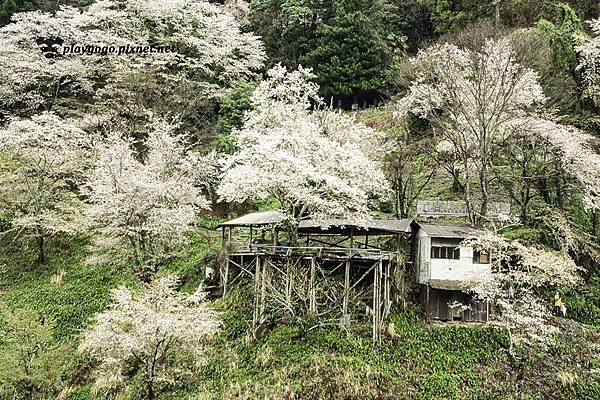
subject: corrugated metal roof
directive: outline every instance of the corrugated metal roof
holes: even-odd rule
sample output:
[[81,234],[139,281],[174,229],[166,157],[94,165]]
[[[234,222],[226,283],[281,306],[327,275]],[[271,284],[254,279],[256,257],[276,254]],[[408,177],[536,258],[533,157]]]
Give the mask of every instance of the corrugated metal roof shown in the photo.
[[339,219],[326,219],[322,220],[304,220],[300,222],[298,230],[301,233],[347,234],[348,234],[353,227],[355,233],[360,234],[368,233],[373,234],[406,233],[410,233],[412,229],[411,226],[412,219],[383,219],[361,220]]
[[248,214],[220,224],[218,227],[225,226],[255,226],[268,225],[278,223],[285,219],[285,215],[278,211],[266,211],[264,212],[256,212]]
[[427,233],[430,237],[453,238],[466,238],[480,235],[485,231],[473,227],[469,225],[457,224],[441,224],[420,222],[416,221],[416,224]]

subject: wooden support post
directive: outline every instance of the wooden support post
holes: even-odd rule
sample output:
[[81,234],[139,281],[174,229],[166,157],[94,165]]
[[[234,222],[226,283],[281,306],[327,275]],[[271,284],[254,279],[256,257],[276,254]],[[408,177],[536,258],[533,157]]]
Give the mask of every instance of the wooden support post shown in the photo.
[[351,263],[349,258],[348,258],[345,263],[345,276],[344,285],[343,308],[343,316],[344,320],[348,320],[348,312],[350,284],[350,267]]
[[223,285],[222,283],[223,289],[223,296],[225,296],[227,292],[228,279],[229,275],[229,268],[230,260],[228,255],[224,264],[223,281]]
[[261,261],[260,256],[257,255],[255,260],[254,289],[254,299],[253,326],[254,330],[258,325],[260,316],[259,313],[260,307],[259,296],[261,273]]
[[293,286],[292,269],[290,262],[290,258],[286,256],[286,306],[291,315],[292,311],[292,290]]
[[382,320],[387,318],[389,312],[390,302],[390,275],[389,277],[391,265],[390,259],[388,256],[388,261],[383,267],[383,305]]
[[374,271],[373,298],[373,337],[374,345],[378,345],[380,342],[381,316],[381,288],[382,266],[382,258],[380,258]]
[[310,271],[309,294],[309,312],[315,315],[317,310],[316,305],[316,262],[314,257],[310,257]]
[[428,283],[426,286],[426,299],[425,308],[426,318],[427,320],[431,319],[429,318],[430,316],[428,310],[429,310],[430,292],[430,287]]
[[[218,270],[219,283],[223,288],[224,282],[224,274],[225,266],[228,262],[229,258],[228,251],[229,250],[227,246],[226,237],[225,226],[222,227],[221,254],[221,259]],[[224,296],[224,291],[223,294]]]
[[266,302],[266,296],[268,273],[269,268],[268,267],[269,262],[266,258],[262,263],[261,285],[259,319],[259,323],[263,322],[265,316]]

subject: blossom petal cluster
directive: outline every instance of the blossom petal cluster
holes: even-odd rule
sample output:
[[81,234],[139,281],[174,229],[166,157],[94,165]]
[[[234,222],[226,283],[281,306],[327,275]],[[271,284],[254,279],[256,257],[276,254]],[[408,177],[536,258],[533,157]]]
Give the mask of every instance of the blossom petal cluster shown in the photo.
[[83,203],[76,188],[83,180],[86,172],[90,165],[90,157],[92,153],[92,142],[89,136],[73,122],[61,118],[52,113],[46,112],[28,119],[14,119],[4,129],[0,129],[0,159],[2,160],[0,170],[0,197],[1,207],[14,213],[13,226],[23,229],[36,231],[38,236],[60,232],[70,234],[81,230],[83,218]]
[[204,354],[204,342],[216,333],[220,326],[219,316],[203,301],[199,301],[193,296],[186,295],[176,290],[177,280],[174,276],[167,275],[156,280],[139,293],[123,287],[112,290],[115,302],[106,310],[95,317],[95,325],[83,334],[79,350],[87,352],[100,362],[96,370],[96,389],[117,389],[127,382],[126,372],[131,364],[140,363],[146,375],[145,379],[152,379],[155,383],[166,382],[176,379],[177,369],[167,368],[168,357],[176,352],[185,352],[194,355],[200,362]]
[[600,18],[588,21],[592,31],[595,36],[591,39],[587,38],[581,38],[583,42],[577,49],[580,55],[580,61],[578,68],[582,73],[584,88],[583,94],[592,100],[598,106],[600,106]]
[[[548,309],[545,303],[545,298],[540,296],[539,292],[551,288],[563,290],[575,287],[581,283],[580,274],[583,270],[564,252],[556,252],[538,248],[528,247],[515,240],[510,240],[489,232],[479,237],[468,239],[467,242],[475,248],[490,251],[492,260],[492,273],[480,275],[474,279],[471,290],[479,299],[490,301],[493,305],[492,323],[507,330],[513,342],[517,345],[539,344],[544,346],[550,343],[559,329],[550,323]],[[509,294],[509,287],[513,287],[514,297]]]
[[239,151],[226,161],[225,170],[219,193],[224,200],[238,202],[271,198],[278,200],[281,208],[292,218],[344,216],[367,216],[372,197],[385,192],[387,186],[377,158],[382,149],[380,135],[372,129],[339,112],[319,108],[323,103],[317,93],[319,87],[309,80],[314,76],[306,69],[289,72],[283,66],[276,66],[268,72],[268,78],[260,84],[252,96],[253,110],[248,113],[242,128],[233,133]]
[[[177,81],[193,79],[207,82],[207,92],[214,96],[220,85],[248,76],[262,66],[266,56],[257,36],[241,32],[235,18],[219,6],[206,1],[172,0],[127,1],[99,0],[81,12],[78,8],[63,6],[54,14],[37,11],[15,14],[12,23],[0,29],[0,109],[26,107],[35,109],[49,98],[62,94],[71,95],[93,95],[99,87],[118,83],[126,76],[138,72],[143,68],[151,68],[168,80]],[[82,54],[64,51],[64,48],[74,44],[84,46],[158,46],[169,47],[174,51],[144,54],[123,54],[118,56],[94,53]]]
[[97,253],[105,255],[94,262],[107,262],[115,252],[136,264],[141,274],[146,275],[145,269],[154,270],[160,262],[169,257],[186,241],[186,234],[194,229],[198,212],[209,208],[210,204],[202,191],[217,171],[212,155],[202,157],[186,147],[184,138],[174,133],[175,127],[161,120],[155,120],[154,128],[143,143],[135,143],[133,139],[114,134],[96,147],[97,155],[95,166],[86,184],[90,206],[87,211],[89,219],[98,236],[95,242]]
[[488,39],[480,52],[463,49],[451,44],[437,45],[420,52],[413,62],[417,75],[406,96],[398,102],[396,114],[401,116],[409,112],[431,121],[436,129],[446,140],[443,150],[448,151],[449,144],[465,152],[481,152],[480,147],[488,147],[493,143],[500,143],[507,139],[520,128],[519,121],[526,111],[544,102],[545,98],[538,82],[538,75],[533,70],[525,68],[518,64],[510,43],[506,39],[496,40]]

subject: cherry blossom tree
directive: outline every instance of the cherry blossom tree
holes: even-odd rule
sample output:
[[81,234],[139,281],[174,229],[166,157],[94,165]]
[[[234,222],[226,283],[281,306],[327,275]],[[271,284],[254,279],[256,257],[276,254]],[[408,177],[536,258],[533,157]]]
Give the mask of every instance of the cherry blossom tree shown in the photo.
[[[262,45],[255,35],[240,32],[236,19],[222,7],[205,1],[183,0],[159,0],[119,2],[111,0],[99,0],[82,11],[72,7],[62,7],[54,14],[37,11],[13,15],[14,22],[0,29],[0,109],[37,108],[48,99],[63,95],[87,96],[97,94],[104,96],[117,92],[125,77],[134,75],[142,70],[149,70],[163,78],[163,84],[184,84],[192,81],[203,82],[194,88],[205,96],[219,96],[223,87],[236,80],[247,76],[261,66],[265,58]],[[165,52],[144,51],[140,54],[126,50],[117,56],[120,47],[159,46],[172,50]],[[109,52],[112,45],[116,52]],[[93,49],[85,49],[86,44]]]
[[93,263],[132,263],[136,273],[145,281],[149,281],[156,270],[166,261],[176,255],[186,241],[186,234],[194,229],[198,212],[209,208],[209,203],[202,191],[211,182],[216,173],[216,162],[213,155],[201,156],[187,148],[183,137],[174,134],[175,127],[162,120],[155,120],[154,129],[144,143],[138,143],[114,134],[97,146],[97,160],[87,184],[90,205],[87,214],[94,231],[93,255],[89,261]]
[[[409,89],[409,93],[398,103],[398,117],[411,113],[428,120],[442,139],[440,150],[453,155],[459,162],[462,177],[460,181],[472,223],[485,221],[490,194],[490,170],[492,166],[492,156],[498,147],[522,131],[525,116],[537,105],[543,103],[544,97],[535,72],[518,64],[511,46],[506,39],[495,40],[489,39],[479,52],[459,48],[450,44],[437,45],[420,52],[413,62],[417,76]],[[478,191],[471,186],[474,180],[478,181]],[[475,201],[480,201],[479,209],[474,208]]]
[[600,208],[600,155],[596,150],[599,141],[593,136],[573,127],[557,123],[548,119],[536,118],[530,118],[527,122],[527,128],[531,135],[545,139],[560,155],[560,162],[563,169],[577,180],[582,187],[584,206],[588,209],[596,210]]
[[584,43],[576,48],[580,55],[580,62],[578,67],[582,72],[584,87],[584,95],[592,100],[596,105],[600,107],[600,18],[588,22],[595,36],[592,38],[580,38]]
[[[509,354],[514,355],[514,346],[549,345],[559,329],[550,322],[550,314],[543,293],[549,289],[563,290],[574,287],[582,281],[578,274],[582,269],[576,265],[566,252],[555,252],[537,248],[529,248],[516,241],[511,241],[491,233],[487,234],[475,239],[468,239],[467,243],[477,249],[491,251],[492,257],[492,273],[478,276],[473,283],[472,291],[476,297],[493,304],[493,312],[490,317],[492,324],[506,330],[509,337]],[[514,297],[509,292],[509,287],[513,288]]]
[[378,157],[382,151],[380,135],[374,130],[354,121],[352,117],[326,109],[319,109],[323,104],[317,93],[319,86],[309,81],[314,77],[309,70],[301,68],[296,71],[288,72],[285,67],[277,65],[268,72],[268,78],[259,85],[252,96],[252,110],[247,114],[242,129],[233,132],[238,152],[226,160],[223,177],[219,190],[220,195],[225,201],[243,202],[247,200],[276,199],[280,207],[288,216],[292,234],[299,220],[308,216],[315,218],[328,217],[367,217],[372,196],[387,194],[386,180],[380,168]]
[[92,143],[88,135],[74,124],[51,113],[44,113],[29,119],[15,119],[0,131],[0,203],[5,210],[13,214],[12,224],[19,233],[23,232],[36,239],[38,247],[38,261],[42,263],[46,260],[45,249],[45,241],[47,237],[58,233],[65,234],[74,234],[81,228],[83,219],[83,205],[78,192],[78,185],[82,180],[90,164]]
[[118,390],[124,388],[131,379],[124,374],[130,373],[133,364],[136,373],[141,374],[145,388],[146,398],[152,400],[160,389],[175,386],[185,372],[178,364],[178,359],[184,354],[192,355],[198,362],[202,362],[205,350],[205,341],[218,331],[220,323],[218,314],[207,306],[201,289],[192,295],[186,295],[176,290],[177,279],[172,276],[166,276],[156,280],[137,293],[122,287],[113,291],[115,303],[106,310],[95,317],[95,325],[83,334],[79,350],[90,353],[98,362],[95,374],[95,391]]

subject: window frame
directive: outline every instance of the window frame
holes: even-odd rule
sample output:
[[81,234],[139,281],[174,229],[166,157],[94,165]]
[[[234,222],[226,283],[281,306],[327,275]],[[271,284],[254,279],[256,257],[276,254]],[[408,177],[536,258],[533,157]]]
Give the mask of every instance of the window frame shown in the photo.
[[[478,264],[491,264],[491,254],[490,252],[485,250],[481,251],[474,250],[473,253],[473,263]],[[481,259],[481,255],[483,254],[487,256],[487,261],[482,263]]]
[[457,247],[445,246],[431,246],[430,257],[431,259],[460,260],[460,247],[456,246]]

